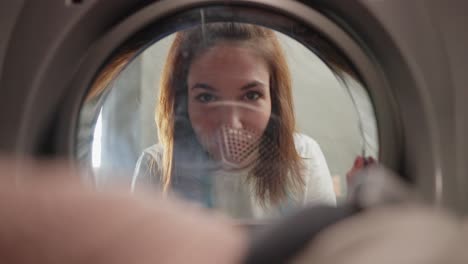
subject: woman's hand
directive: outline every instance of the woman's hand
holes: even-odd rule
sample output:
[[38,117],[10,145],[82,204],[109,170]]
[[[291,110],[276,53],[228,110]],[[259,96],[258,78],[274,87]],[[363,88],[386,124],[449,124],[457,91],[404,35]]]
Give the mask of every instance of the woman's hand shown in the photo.
[[369,156],[370,157],[357,156],[354,162],[353,166],[348,172],[346,175],[346,180],[348,189],[354,183],[355,177],[357,174],[357,172],[369,165],[376,163],[375,159],[374,158]]

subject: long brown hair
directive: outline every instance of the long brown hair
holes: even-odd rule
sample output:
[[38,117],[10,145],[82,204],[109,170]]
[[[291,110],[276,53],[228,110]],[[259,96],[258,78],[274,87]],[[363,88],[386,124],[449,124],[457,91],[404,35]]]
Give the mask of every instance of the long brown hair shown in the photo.
[[85,97],[85,102],[89,101],[99,96],[107,89],[109,85],[118,75],[123,70],[130,60],[134,57],[138,50],[143,45],[133,45],[124,49],[123,49],[108,62],[103,69],[102,68],[92,84],[90,89]]
[[[272,114],[263,136],[273,143],[259,149],[261,157],[249,174],[249,180],[254,183],[257,199],[262,202],[278,203],[289,195],[297,193],[304,189],[303,162],[296,150],[293,137],[295,130],[295,120],[291,88],[291,79],[288,66],[279,42],[273,31],[259,26],[240,23],[223,23],[207,24],[177,33],[168,54],[166,62],[161,77],[158,102],[156,109],[156,121],[160,143],[163,147],[162,182],[164,191],[169,189],[173,178],[176,173],[178,164],[174,154],[178,146],[177,141],[182,138],[178,135],[179,131],[187,131],[187,127],[182,128],[179,126],[187,126],[187,122],[179,122],[179,119],[188,120],[187,76],[191,62],[209,48],[222,42],[227,42],[242,45],[256,50],[268,64],[270,72],[270,89],[272,104]],[[184,132],[183,136],[195,138],[194,132],[189,124],[188,134]]]

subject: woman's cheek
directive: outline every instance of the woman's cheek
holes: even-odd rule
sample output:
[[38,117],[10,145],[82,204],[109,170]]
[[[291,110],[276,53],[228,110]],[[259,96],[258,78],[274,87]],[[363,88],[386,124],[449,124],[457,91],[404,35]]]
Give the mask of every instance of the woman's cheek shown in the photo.
[[265,105],[258,107],[257,110],[252,112],[247,115],[246,116],[246,121],[245,123],[252,129],[261,133],[265,130],[267,126],[271,116],[271,108],[270,106],[265,104]]
[[204,114],[198,115],[193,116],[192,122],[192,126],[195,132],[196,136],[200,142],[205,148],[206,150],[210,151],[215,143],[215,133],[216,129],[215,118],[212,114]]

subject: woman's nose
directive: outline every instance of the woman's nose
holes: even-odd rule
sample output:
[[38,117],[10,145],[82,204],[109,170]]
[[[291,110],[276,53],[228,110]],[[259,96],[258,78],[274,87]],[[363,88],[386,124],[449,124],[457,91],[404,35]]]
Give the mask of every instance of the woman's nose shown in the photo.
[[239,129],[239,128],[243,128],[242,116],[242,112],[239,108],[238,106],[232,105],[226,105],[222,111],[223,113],[221,123],[226,126]]

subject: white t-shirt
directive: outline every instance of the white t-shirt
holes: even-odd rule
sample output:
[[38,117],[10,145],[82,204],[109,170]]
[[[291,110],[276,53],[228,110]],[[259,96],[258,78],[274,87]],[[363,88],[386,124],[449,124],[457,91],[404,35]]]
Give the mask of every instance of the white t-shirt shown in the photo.
[[[185,185],[189,187],[177,191],[186,197],[198,197],[193,199],[207,207],[212,207],[236,218],[253,219],[278,217],[305,204],[317,204],[336,205],[336,198],[333,187],[332,179],[324,156],[317,142],[308,136],[296,133],[294,137],[295,147],[305,166],[304,175],[305,184],[304,193],[300,194],[301,201],[289,199],[276,206],[263,206],[258,202],[252,185],[245,180],[249,169],[233,172],[220,170],[202,178]],[[132,192],[139,186],[160,186],[159,181],[162,172],[159,164],[162,164],[163,147],[157,144],[144,150],[137,162],[132,182]],[[151,161],[153,166],[150,170],[148,165]]]

